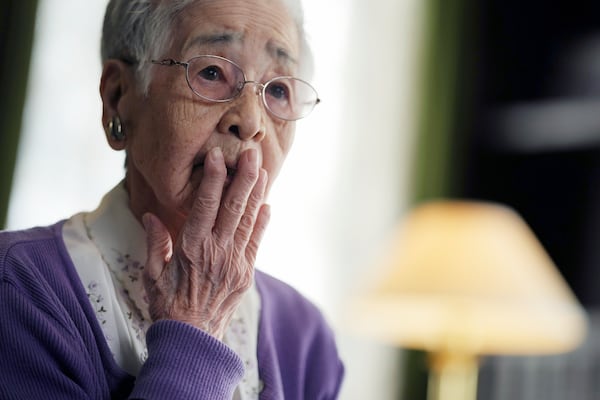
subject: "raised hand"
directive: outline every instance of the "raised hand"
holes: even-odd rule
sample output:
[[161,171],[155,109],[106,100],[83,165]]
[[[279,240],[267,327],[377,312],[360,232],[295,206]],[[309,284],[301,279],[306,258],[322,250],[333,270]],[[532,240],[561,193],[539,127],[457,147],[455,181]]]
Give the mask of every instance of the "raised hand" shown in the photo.
[[206,155],[202,180],[197,190],[192,208],[177,239],[172,238],[163,223],[154,214],[146,213],[142,218],[147,233],[148,255],[144,276],[144,283],[149,301],[150,313],[153,321],[164,319],[178,320],[194,325],[219,339],[223,337],[227,325],[245,292],[253,283],[254,265],[259,245],[269,219],[269,208],[264,202],[268,177],[266,171],[258,166],[257,150],[247,150],[240,156],[235,176],[227,189],[222,191],[228,175],[221,150],[215,147]]

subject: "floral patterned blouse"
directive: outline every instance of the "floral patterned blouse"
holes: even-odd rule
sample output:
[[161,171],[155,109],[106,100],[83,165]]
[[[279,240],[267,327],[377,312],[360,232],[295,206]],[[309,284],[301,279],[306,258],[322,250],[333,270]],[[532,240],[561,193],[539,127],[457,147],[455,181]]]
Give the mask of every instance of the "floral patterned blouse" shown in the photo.
[[[128,206],[128,195],[122,182],[103,198],[99,207],[92,212],[76,214],[65,223],[63,230],[63,238],[101,326],[108,344],[118,365],[133,376],[137,374],[147,357],[145,338],[146,332],[151,323],[148,311],[148,303],[142,281],[142,276],[146,254],[146,237],[142,225],[135,219]],[[260,298],[256,289],[253,285],[244,297],[225,334],[224,342],[236,352],[245,363],[245,375],[234,395],[235,400],[257,399],[260,392],[256,352],[260,306]]]

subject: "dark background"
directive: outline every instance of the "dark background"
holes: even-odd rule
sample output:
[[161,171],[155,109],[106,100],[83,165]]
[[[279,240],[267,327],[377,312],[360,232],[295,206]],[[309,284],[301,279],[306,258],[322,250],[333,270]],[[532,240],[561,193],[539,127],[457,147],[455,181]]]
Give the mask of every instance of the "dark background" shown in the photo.
[[4,227],[12,183],[21,126],[21,121],[25,99],[37,7],[37,0],[3,0],[0,4],[0,228]]
[[[600,286],[597,282],[600,254],[600,120],[596,130],[575,144],[568,144],[572,133],[565,128],[563,145],[547,147],[548,140],[540,138],[535,145],[522,148],[517,144],[506,145],[497,115],[517,104],[526,105],[532,109],[549,100],[561,102],[579,101],[588,102],[600,99],[600,62],[595,65],[589,60],[600,59],[600,1],[485,0],[479,2],[471,9],[473,25],[464,40],[468,45],[463,48],[463,65],[459,86],[463,92],[460,135],[466,135],[465,147],[456,151],[461,155],[463,173],[458,175],[455,192],[460,196],[503,202],[515,208],[533,229],[582,303],[589,308],[600,305]],[[528,135],[526,127],[518,135]],[[573,127],[579,121],[572,120]],[[600,117],[600,102],[597,112]]]

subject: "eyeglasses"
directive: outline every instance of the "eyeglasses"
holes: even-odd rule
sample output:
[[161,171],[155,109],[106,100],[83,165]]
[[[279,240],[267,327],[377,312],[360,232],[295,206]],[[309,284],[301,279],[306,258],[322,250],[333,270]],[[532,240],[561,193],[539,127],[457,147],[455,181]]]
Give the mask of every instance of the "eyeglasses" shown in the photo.
[[152,60],[152,63],[165,66],[183,66],[186,70],[186,79],[191,90],[202,99],[212,102],[228,102],[238,97],[246,84],[253,84],[257,87],[256,94],[261,96],[265,108],[275,117],[289,121],[294,121],[306,117],[320,101],[316,90],[306,81],[290,76],[281,76],[273,78],[265,83],[247,80],[241,67],[232,61],[222,57],[213,55],[200,55],[192,58],[186,62],[177,61],[172,59]]

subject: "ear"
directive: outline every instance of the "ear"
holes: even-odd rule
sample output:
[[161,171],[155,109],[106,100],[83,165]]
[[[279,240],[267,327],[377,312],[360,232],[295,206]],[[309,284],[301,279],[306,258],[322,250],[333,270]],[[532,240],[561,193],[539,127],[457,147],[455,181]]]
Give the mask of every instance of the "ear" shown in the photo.
[[115,150],[123,150],[126,144],[126,140],[117,140],[111,136],[108,127],[113,117],[119,116],[123,122],[128,118],[123,114],[126,110],[124,99],[126,95],[130,94],[134,90],[133,77],[131,66],[120,60],[110,59],[104,63],[100,83],[100,93],[103,104],[102,122],[107,140],[110,146]]

